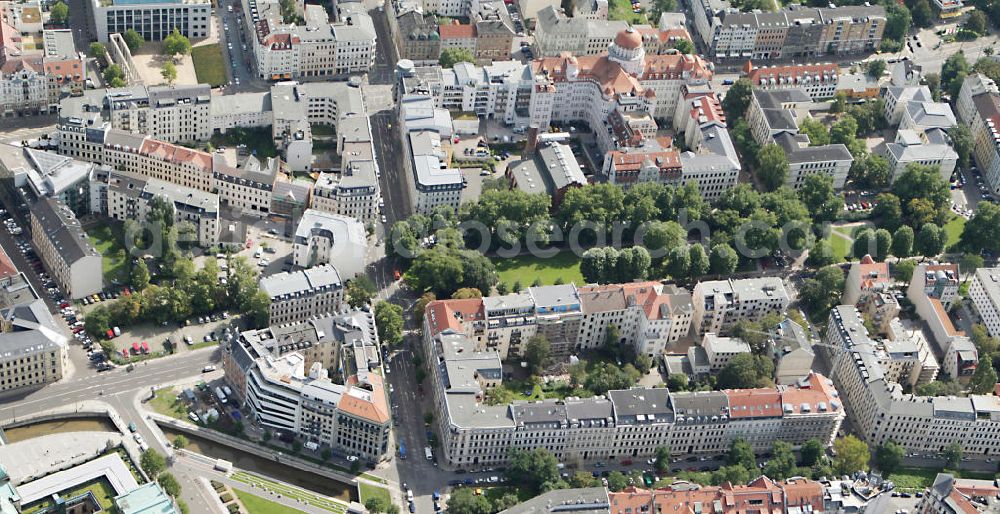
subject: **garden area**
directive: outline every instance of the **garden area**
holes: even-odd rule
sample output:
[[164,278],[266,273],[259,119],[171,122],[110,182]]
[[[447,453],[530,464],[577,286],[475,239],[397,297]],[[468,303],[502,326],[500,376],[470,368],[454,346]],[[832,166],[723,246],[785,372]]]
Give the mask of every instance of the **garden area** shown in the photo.
[[500,282],[504,282],[513,288],[514,284],[519,283],[525,288],[538,281],[543,285],[552,285],[561,279],[562,283],[575,283],[582,286],[585,282],[580,271],[580,258],[571,252],[565,250],[550,258],[545,258],[528,255],[522,255],[510,258],[493,258],[498,273]]
[[224,85],[227,81],[225,68],[226,68],[221,49],[219,44],[202,45],[191,48],[191,55],[198,83],[206,83],[213,87],[218,87]]
[[234,490],[239,502],[243,504],[246,514],[297,514],[302,511],[297,510],[243,491],[238,490]]
[[387,488],[377,486],[364,482],[359,482],[359,495],[360,501],[363,505],[370,500],[377,498],[389,503],[393,502]]
[[[64,498],[69,499],[91,492],[103,510],[110,511],[113,507],[113,500],[116,494],[107,479],[103,477],[60,492],[60,496]],[[53,506],[52,499],[45,499],[23,509],[22,514],[32,514],[46,508]]]
[[102,256],[102,269],[105,282],[122,284],[126,282],[128,277],[128,266],[127,253],[121,243],[122,239],[119,227],[113,227],[106,223],[101,223],[86,230],[89,240]]
[[269,128],[248,128],[238,127],[230,130],[223,134],[213,134],[211,138],[211,145],[216,148],[223,147],[234,147],[245,144],[247,148],[252,150],[258,158],[277,157],[277,151]]
[[908,491],[921,491],[931,486],[938,473],[945,472],[953,474],[958,478],[988,480],[993,480],[996,476],[991,473],[955,470],[947,470],[936,468],[924,468],[904,467],[890,474],[888,478],[894,483],[897,489]]
[[634,25],[640,25],[649,23],[644,13],[634,13],[631,3],[627,0],[610,0],[608,18],[610,20],[622,20]]

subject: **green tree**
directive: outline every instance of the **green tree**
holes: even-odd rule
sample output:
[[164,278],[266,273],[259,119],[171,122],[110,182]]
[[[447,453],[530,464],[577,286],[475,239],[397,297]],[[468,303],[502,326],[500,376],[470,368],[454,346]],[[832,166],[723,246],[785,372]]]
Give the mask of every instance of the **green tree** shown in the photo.
[[117,64],[113,64],[104,69],[103,76],[104,80],[108,85],[110,87],[124,87],[125,83],[124,74],[121,69]]
[[619,471],[615,470],[610,473],[607,478],[608,484],[608,489],[613,492],[618,492],[628,486],[628,477]]
[[173,441],[173,446],[178,449],[183,449],[187,447],[190,441],[183,435],[177,435]]
[[[944,89],[950,90],[952,82],[963,78],[969,70],[969,65],[963,52],[960,50],[946,59],[942,66],[940,77],[940,81]],[[927,26],[917,20],[917,14],[914,10],[914,19],[920,26]]]
[[591,474],[585,471],[578,471],[570,477],[569,484],[574,488],[585,488],[600,485]]
[[952,380],[936,380],[916,387],[917,396],[956,396],[962,393],[962,385]]
[[145,43],[143,36],[133,29],[129,28],[123,35],[123,38],[130,51],[133,53],[137,52]]
[[914,241],[914,233],[912,228],[908,226],[900,226],[892,236],[892,244],[891,251],[892,255],[901,258],[908,257],[912,254]]
[[717,389],[741,389],[761,387],[767,383],[773,374],[774,368],[773,362],[765,356],[742,353],[735,356],[717,373]]
[[973,32],[979,35],[983,35],[987,34],[987,23],[988,23],[986,15],[981,10],[973,10],[969,15],[964,26],[965,29]]
[[655,448],[654,457],[654,466],[657,472],[662,473],[669,473],[670,457],[670,448],[666,446],[659,446]]
[[668,274],[676,280],[682,280],[689,275],[690,267],[690,252],[686,247],[682,246],[672,248],[668,255],[665,269]]
[[844,279],[842,270],[836,266],[829,266],[818,271],[814,278],[806,279],[800,289],[800,301],[808,308],[815,313],[825,313],[839,300],[843,292]]
[[888,160],[884,156],[876,154],[870,154],[862,158],[856,157],[855,161],[850,170],[850,175],[855,182],[861,187],[867,189],[880,190],[888,187],[891,180],[891,171]]
[[997,373],[992,364],[992,360],[989,355],[981,355],[977,368],[970,380],[968,386],[970,393],[982,395],[991,393],[998,382],[997,377]]
[[814,221],[833,221],[842,208],[843,203],[842,199],[834,190],[832,177],[826,174],[815,173],[807,175],[798,191],[798,195],[802,202],[811,214]]
[[491,514],[493,510],[489,500],[483,495],[474,494],[473,489],[466,487],[462,487],[454,490],[448,500],[448,512],[456,514]]
[[733,120],[738,120],[744,117],[750,104],[752,92],[752,84],[748,78],[740,78],[729,89],[723,99],[722,105],[728,119]]
[[876,448],[876,454],[875,459],[877,468],[885,475],[891,475],[902,463],[905,453],[905,448],[892,440],[890,440]]
[[964,452],[963,446],[960,442],[956,441],[948,445],[942,453],[942,457],[946,460],[946,468],[953,469],[957,468],[962,459]]
[[941,85],[941,77],[939,73],[929,73],[924,76],[924,84],[927,85],[932,94],[933,99],[936,101],[940,101]]
[[796,459],[791,444],[778,440],[773,443],[770,459],[763,469],[764,476],[778,480],[783,480],[793,475],[796,470]]
[[800,455],[803,466],[814,466],[825,453],[825,448],[822,442],[817,439],[813,438],[805,442],[800,449]]
[[102,58],[107,54],[106,48],[104,44],[99,42],[91,42],[88,48],[88,55],[93,58]]
[[726,483],[737,484],[745,484],[751,480],[750,470],[742,465],[732,465],[728,466],[724,466],[711,474],[711,485],[721,485]]
[[866,62],[864,66],[866,74],[873,79],[877,80],[881,78],[886,68],[886,61],[879,59],[874,59]]
[[805,264],[811,267],[820,268],[834,264],[839,261],[839,256],[835,255],[829,239],[817,239],[810,251]]
[[876,205],[873,209],[872,216],[881,220],[880,225],[890,230],[894,230],[902,224],[902,218],[903,214],[899,197],[891,193],[881,193],[876,198]]
[[943,229],[933,223],[925,223],[916,236],[915,243],[916,251],[922,255],[930,257],[936,256],[940,254],[944,251],[947,240],[947,235]]
[[800,132],[809,136],[809,142],[810,146],[822,146],[830,143],[830,135],[829,131],[825,125],[819,121],[813,118],[807,118],[802,121],[799,127]]
[[559,473],[556,458],[544,448],[537,448],[533,450],[528,450],[512,448],[508,452],[508,465],[506,471],[506,475],[511,482],[535,492],[541,491],[548,484],[555,484],[559,479]]
[[191,44],[189,39],[180,33],[178,29],[175,27],[172,33],[163,39],[163,53],[168,56],[175,57],[179,55],[186,55],[190,53],[191,49]]
[[735,271],[738,263],[738,256],[732,247],[725,243],[721,243],[712,247],[712,252],[710,256],[710,268],[712,273],[718,275],[730,275]]
[[960,272],[964,274],[967,278],[978,269],[984,266],[984,258],[978,254],[972,253],[965,253],[960,257],[959,262]]
[[833,460],[833,465],[838,475],[848,475],[852,474],[856,471],[863,471],[868,469],[868,463],[871,455],[867,444],[851,434],[846,436],[836,439],[833,444],[835,456]]
[[[967,125],[955,125],[948,132],[953,148],[958,155],[958,165],[962,168],[968,168],[970,161],[970,157],[973,147],[973,137],[971,131]],[[978,11],[973,12],[978,14]]]
[[132,267],[130,274],[130,283],[133,289],[137,291],[141,291],[149,285],[150,281],[150,274],[148,268],[144,259],[139,259]]
[[671,391],[685,391],[688,386],[689,379],[687,375],[682,373],[671,373],[667,379],[667,388]]
[[709,258],[703,245],[696,243],[689,246],[689,276],[693,279],[697,279],[709,272],[710,264]]
[[286,24],[295,24],[297,16],[296,4],[295,0],[280,0],[279,4],[280,12],[282,16],[282,21]]
[[694,53],[695,49],[694,45],[690,40],[684,39],[679,39],[673,43],[673,48],[677,49],[680,53],[689,55]]
[[910,8],[914,24],[920,27],[925,28],[932,26],[934,22],[934,14],[932,9],[928,0],[915,0]]
[[758,155],[756,173],[758,178],[766,190],[773,191],[785,183],[788,171],[788,162],[783,149],[775,144],[771,143],[764,146]]
[[148,449],[142,453],[140,460],[140,464],[144,472],[151,478],[157,477],[166,467],[166,462],[164,456],[152,449]]
[[482,292],[475,288],[467,287],[465,288],[461,288],[455,291],[452,295],[452,299],[467,299],[482,298]]
[[370,302],[377,292],[376,286],[366,275],[358,275],[348,283],[345,292],[345,298],[347,302],[352,308],[359,309]]
[[402,332],[404,326],[403,315],[403,310],[401,306],[389,302],[381,301],[374,306],[374,316],[380,341],[384,344],[390,346],[395,346],[401,343],[403,339]]
[[64,25],[68,22],[70,14],[68,6],[60,0],[50,8],[50,17],[49,21],[54,24]]
[[364,504],[365,508],[372,514],[381,514],[387,512],[391,502],[385,498],[380,496],[374,496],[367,499]]
[[970,331],[970,338],[977,349],[980,356],[985,356],[995,353],[1000,347],[1000,340],[989,335],[985,327],[981,324],[975,324]]
[[475,63],[476,61],[475,57],[469,49],[459,48],[446,48],[441,51],[439,63],[443,68],[452,68],[456,63],[463,62]]
[[177,70],[175,65],[172,62],[168,61],[163,64],[161,71],[161,75],[169,84],[173,84],[177,77]]
[[180,495],[181,487],[176,478],[171,473],[162,473],[157,479],[158,483],[169,496],[176,498]]
[[99,305],[89,312],[85,318],[84,323],[85,331],[92,336],[100,338],[105,338],[107,331],[111,328],[110,324],[111,320],[109,310],[103,305]]
[[886,6],[887,16],[886,26],[884,32],[884,36],[897,42],[902,42],[907,37],[912,21],[912,17],[908,8],[904,5],[891,4]]
[[525,353],[525,358],[531,369],[532,373],[538,374],[545,369],[551,358],[551,345],[545,336],[538,334],[530,338],[526,346]]
[[982,250],[987,250],[995,253],[1000,251],[1000,205],[989,201],[985,201],[978,204],[975,213],[967,222],[961,236],[960,245],[966,252],[978,253]]
[[727,462],[731,465],[739,466],[745,469],[757,469],[756,462],[753,450],[749,443],[744,438],[737,438],[732,441],[730,445],[727,457]]

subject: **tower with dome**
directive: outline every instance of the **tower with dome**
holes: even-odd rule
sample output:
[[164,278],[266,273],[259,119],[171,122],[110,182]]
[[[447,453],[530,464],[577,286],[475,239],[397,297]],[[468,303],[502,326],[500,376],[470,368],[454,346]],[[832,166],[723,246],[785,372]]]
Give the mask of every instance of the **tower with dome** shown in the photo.
[[626,73],[634,76],[638,76],[642,74],[645,68],[645,51],[643,45],[641,34],[634,28],[630,26],[622,31],[618,32],[613,42],[609,46],[607,58],[611,61],[619,64]]

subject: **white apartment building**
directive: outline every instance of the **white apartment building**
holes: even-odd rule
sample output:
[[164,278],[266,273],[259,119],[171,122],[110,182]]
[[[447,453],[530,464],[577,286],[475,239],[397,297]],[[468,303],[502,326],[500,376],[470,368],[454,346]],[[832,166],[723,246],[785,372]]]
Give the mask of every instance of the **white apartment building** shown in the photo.
[[145,221],[149,213],[153,198],[163,198],[173,206],[175,223],[190,223],[195,227],[198,246],[208,247],[218,243],[220,231],[219,206],[219,196],[213,193],[188,188],[160,180],[146,178],[126,172],[112,171],[108,174],[107,191],[107,212],[103,213],[109,217],[121,221],[130,220]]
[[1000,90],[993,80],[979,73],[975,73],[966,77],[962,84],[958,98],[956,101],[956,114],[959,120],[969,126],[973,126],[982,121],[976,105],[974,101],[974,97],[987,93],[1000,94]]
[[312,318],[335,313],[340,310],[343,297],[343,284],[336,268],[328,263],[298,271],[284,272],[262,278],[259,286],[270,298],[269,325],[280,325],[305,321]]
[[968,294],[976,313],[980,316],[982,322],[991,336],[1000,335],[1000,283],[1000,268],[978,268],[974,274]]
[[[244,332],[222,352],[227,381],[234,385],[238,401],[246,406],[255,421],[267,429],[293,434],[298,439],[324,446],[344,456],[353,456],[374,463],[390,458],[388,439],[391,418],[381,375],[369,371],[379,365],[375,327],[369,315],[349,314],[311,319],[306,322]],[[350,369],[343,366],[349,362],[349,353],[355,355],[357,373],[348,377],[345,385],[330,381],[328,370]],[[321,358],[314,357],[316,348],[325,350]]]
[[98,41],[107,42],[111,33],[123,33],[133,28],[148,41],[161,41],[177,29],[182,35],[194,39],[207,38],[210,32],[212,6],[210,2],[201,0],[157,0],[147,1],[125,0],[92,0],[88,8],[93,17],[93,24]]
[[474,339],[479,348],[494,350],[503,358],[521,355],[528,340],[539,333],[547,336],[555,353],[568,354],[603,346],[609,325],[617,326],[623,343],[634,346],[636,351],[655,357],[680,340],[688,337],[693,313],[690,294],[685,290],[655,282],[636,282],[617,285],[592,285],[580,287],[569,285],[534,287],[518,293],[465,300],[446,300],[429,303],[424,328],[433,335],[449,329]]
[[61,380],[67,359],[68,339],[53,318],[44,302],[34,290],[23,273],[18,272],[7,254],[0,248],[0,273],[4,279],[0,291],[0,367],[4,370],[0,378],[0,393],[28,387],[35,388]]
[[242,0],[242,11],[245,25],[252,36],[250,46],[254,69],[260,79],[278,80],[305,77],[333,77],[366,72],[374,65],[376,33],[371,17],[358,4],[344,3],[337,5],[337,20],[330,21],[324,7],[317,5],[304,5],[304,25],[286,24],[282,19],[279,2],[272,0]]
[[[84,64],[74,46],[72,32],[68,30],[42,30],[40,26],[35,31],[22,19],[15,20],[5,19],[11,25],[4,25],[0,55],[0,118],[51,113],[56,110],[61,96],[82,91],[85,78]],[[36,39],[27,35],[42,33],[42,49],[25,44]],[[15,9],[26,4],[10,4]]]
[[224,133],[231,129],[238,127],[248,128],[267,127],[271,125],[274,117],[270,90],[260,92],[242,92],[237,94],[223,95],[217,95],[211,98],[210,109],[210,121],[212,133]]
[[927,86],[889,86],[881,93],[885,104],[884,109],[884,114],[886,119],[889,124],[895,126],[901,123],[907,105],[911,102],[933,102],[933,96]]
[[703,338],[701,347],[703,350],[707,359],[708,368],[707,373],[716,373],[726,366],[736,355],[752,352],[749,344],[738,338],[728,337],[721,337],[713,333],[706,333]]
[[892,180],[901,175],[910,164],[917,164],[938,167],[942,177],[948,182],[957,164],[958,155],[950,144],[950,139],[944,130],[938,129],[933,129],[922,132],[918,132],[911,129],[899,129],[897,134],[895,142],[886,144],[887,157],[889,162]]
[[922,397],[904,393],[902,387],[888,378],[879,359],[877,346],[870,338],[859,313],[853,306],[842,305],[832,309],[826,336],[826,343],[841,349],[829,350],[832,367],[831,374],[847,413],[860,436],[872,447],[892,440],[906,447],[908,451],[923,453],[938,453],[956,441],[961,444],[966,455],[996,455],[1000,448],[1000,440],[994,436],[1000,428],[1000,398],[994,396],[946,397]]
[[211,89],[205,84],[186,86],[160,86],[148,87],[140,85],[114,89],[91,89],[78,96],[63,98],[59,105],[60,120],[65,123],[87,120],[95,128],[101,125],[101,121],[107,121],[111,128],[151,137],[171,143],[204,141],[210,138],[213,132],[213,115]]
[[318,210],[350,217],[366,221],[374,221],[378,215],[379,192],[375,161],[354,161],[339,174],[331,173],[320,173],[313,190],[311,198],[311,208]]
[[561,462],[584,464],[583,461],[652,456],[658,446],[668,445],[676,455],[713,455],[724,453],[733,439],[745,438],[758,453],[768,450],[777,436],[797,447],[813,437],[830,444],[845,417],[830,380],[814,373],[793,387],[780,386],[772,391],[744,390],[690,393],[671,393],[664,389],[613,390],[600,397],[559,401],[517,402],[507,405],[487,405],[484,401],[487,390],[502,383],[502,364],[497,351],[484,349],[464,335],[448,330],[432,335],[425,331],[425,353],[434,356],[430,375],[436,411],[435,422],[442,436],[440,456],[450,465],[464,469],[481,469],[505,464],[509,448],[545,448]]
[[228,155],[216,153],[212,155],[215,190],[219,196],[220,205],[252,215],[263,216],[269,212],[275,184],[281,172],[281,160],[273,156],[262,160],[253,155],[245,153],[236,157],[236,163],[231,163]]
[[[964,88],[971,81],[976,83],[975,77],[971,77],[963,86],[964,97],[960,94],[958,106],[960,116],[965,124],[971,128],[973,139],[973,156],[989,189],[992,194],[1000,194],[1000,129],[1000,93],[996,93],[996,87],[984,86],[985,92],[967,98],[972,87]],[[972,108],[965,105],[971,102]]]
[[744,68],[747,73],[747,77],[755,88],[766,90],[783,89],[800,89],[808,95],[811,100],[818,101],[833,98],[837,91],[840,74],[840,69],[837,64],[829,63],[822,64],[810,64],[767,66],[748,69],[750,65]]
[[776,277],[763,277],[761,278],[738,279],[698,282],[692,293],[692,301],[694,312],[692,321],[698,334],[712,333],[721,334],[727,333],[737,321],[744,319],[751,321],[757,321],[770,312],[783,313],[787,309],[790,299],[781,279]]
[[356,219],[308,208],[302,214],[293,238],[293,265],[308,268],[328,263],[333,265],[346,282],[364,271],[367,252],[367,237],[363,224]]
[[35,248],[45,268],[53,279],[70,299],[78,299],[98,293],[103,289],[103,272],[101,255],[90,243],[78,220],[69,208],[55,198],[39,198],[30,208],[31,237]]
[[415,192],[415,209],[417,213],[427,214],[440,205],[446,206],[454,210],[458,209],[464,184],[461,170],[457,168],[448,168],[445,164],[446,155],[442,145],[442,138],[437,132],[427,131],[418,131],[407,134],[411,158],[410,164],[413,168]]

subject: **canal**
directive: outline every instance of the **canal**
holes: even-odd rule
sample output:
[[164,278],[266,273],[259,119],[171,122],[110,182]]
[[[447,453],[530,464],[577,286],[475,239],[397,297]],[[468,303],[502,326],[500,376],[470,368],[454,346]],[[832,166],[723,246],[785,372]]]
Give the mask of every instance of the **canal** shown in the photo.
[[173,430],[169,427],[160,425],[161,429],[167,439],[172,440],[181,434],[189,440],[187,450],[210,457],[229,461],[237,468],[253,472],[310,490],[316,493],[346,501],[358,501],[358,494],[355,486],[254,455],[195,435]]
[[45,421],[12,428],[4,428],[4,433],[7,443],[14,443],[42,436],[60,433],[92,431],[105,432],[117,432],[117,428],[107,417],[101,416]]

